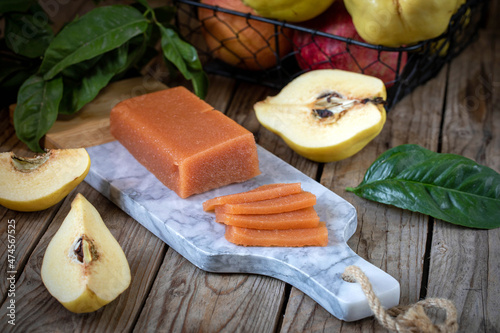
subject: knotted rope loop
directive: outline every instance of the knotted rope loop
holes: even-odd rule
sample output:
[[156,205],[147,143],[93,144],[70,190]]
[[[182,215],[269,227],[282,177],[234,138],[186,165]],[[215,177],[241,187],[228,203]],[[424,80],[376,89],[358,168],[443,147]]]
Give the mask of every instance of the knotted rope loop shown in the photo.
[[[392,331],[406,333],[417,333],[421,332],[438,333],[454,333],[458,331],[457,314],[456,308],[450,300],[438,298],[430,298],[422,300],[412,305],[406,306],[397,306],[387,310],[382,305],[380,301],[374,292],[371,284],[364,272],[358,266],[348,266],[342,275],[343,279],[349,282],[356,282],[360,284],[362,289],[366,296],[370,307],[380,324],[387,329]],[[434,308],[446,310],[446,320],[441,324],[434,324],[424,310],[430,308]]]

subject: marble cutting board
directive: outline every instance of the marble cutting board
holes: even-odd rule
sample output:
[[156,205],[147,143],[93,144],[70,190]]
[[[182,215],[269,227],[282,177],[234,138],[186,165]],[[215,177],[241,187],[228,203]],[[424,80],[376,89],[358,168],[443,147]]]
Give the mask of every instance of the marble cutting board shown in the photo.
[[[167,188],[140,164],[135,159],[118,141],[87,148],[92,164],[86,182],[112,201],[128,214],[200,269],[212,272],[229,273],[250,273],[270,276],[291,284],[308,295],[336,317],[347,322],[357,320],[373,315],[359,284],[344,281],[341,276],[346,266],[357,265],[362,269],[371,281],[374,290],[384,307],[389,308],[399,304],[400,284],[391,276],[358,256],[346,243],[356,230],[357,218],[356,210],[351,204],[263,148],[258,146],[261,175],[243,183],[235,184],[183,199]],[[301,182],[304,190],[314,193],[317,197],[316,209],[322,221],[326,222],[329,233],[329,243],[327,247],[282,248],[278,247],[243,247],[232,244],[224,238],[224,226],[216,222],[214,214],[202,211],[202,202],[216,196],[246,191],[261,185],[275,182]]]

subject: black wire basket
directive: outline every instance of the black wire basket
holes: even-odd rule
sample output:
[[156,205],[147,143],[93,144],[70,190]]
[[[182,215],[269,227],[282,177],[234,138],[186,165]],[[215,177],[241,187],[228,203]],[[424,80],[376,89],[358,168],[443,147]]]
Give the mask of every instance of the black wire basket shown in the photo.
[[[404,47],[385,47],[343,37],[312,29],[304,25],[269,19],[216,6],[212,6],[195,1],[185,0],[173,0],[177,8],[176,25],[184,39],[196,47],[206,72],[264,85],[273,88],[280,89],[296,77],[310,70],[324,68],[337,68],[337,61],[341,56],[344,64],[349,61],[348,67],[357,72],[370,74],[370,68],[377,66],[385,72],[385,82],[388,95],[385,109],[390,110],[398,101],[418,87],[437,75],[444,65],[463,51],[477,36],[479,30],[486,20],[488,0],[467,0],[451,18],[447,29],[441,36]],[[324,54],[315,62],[305,58],[304,54],[312,47],[319,53],[323,52],[319,45],[324,45],[325,40],[335,40],[343,45],[344,51],[339,54]],[[249,32],[253,33],[253,38],[265,40],[264,46],[254,50],[246,45],[237,45],[245,50],[244,55],[232,51],[231,43],[242,43],[237,37]],[[232,37],[221,39],[210,33],[209,24],[218,24],[225,29],[231,29]],[[363,62],[358,55],[364,50],[375,52],[374,60],[369,63]],[[236,30],[227,23],[228,17],[233,15],[243,18],[238,20],[244,22]],[[271,35],[263,35],[256,27],[260,24],[272,25]],[[306,42],[299,45],[294,43],[293,34],[300,34]],[[225,61],[220,60],[221,51],[226,53]],[[392,55],[388,61],[387,54]]]

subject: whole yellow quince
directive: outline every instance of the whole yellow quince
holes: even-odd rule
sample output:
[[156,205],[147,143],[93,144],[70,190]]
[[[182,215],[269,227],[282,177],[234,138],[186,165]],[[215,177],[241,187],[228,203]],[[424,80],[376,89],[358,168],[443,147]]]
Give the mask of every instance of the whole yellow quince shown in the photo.
[[270,18],[292,22],[302,22],[313,18],[324,12],[335,0],[242,0],[244,4],[255,10],[257,14],[263,17]]
[[396,47],[413,44],[423,40],[434,38],[445,32],[448,26],[451,17],[466,0],[352,0],[344,0],[345,5],[353,19],[353,22],[359,35],[366,41],[372,44]]

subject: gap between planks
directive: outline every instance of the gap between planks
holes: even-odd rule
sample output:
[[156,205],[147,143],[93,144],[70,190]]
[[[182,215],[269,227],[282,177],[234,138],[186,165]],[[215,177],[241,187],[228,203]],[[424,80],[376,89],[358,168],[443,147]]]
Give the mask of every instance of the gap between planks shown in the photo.
[[[421,300],[426,298],[430,272],[431,255],[434,227],[435,220],[433,217],[429,216],[426,241],[423,262],[421,285],[420,289],[420,293],[419,297]],[[437,146],[437,152],[441,153],[442,151],[443,134],[444,130],[445,116],[447,105],[447,100],[448,88],[450,76],[450,65],[446,63],[446,67],[442,70],[446,70],[446,75],[442,108],[441,111],[441,119],[439,128],[439,132]]]

